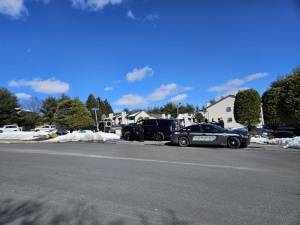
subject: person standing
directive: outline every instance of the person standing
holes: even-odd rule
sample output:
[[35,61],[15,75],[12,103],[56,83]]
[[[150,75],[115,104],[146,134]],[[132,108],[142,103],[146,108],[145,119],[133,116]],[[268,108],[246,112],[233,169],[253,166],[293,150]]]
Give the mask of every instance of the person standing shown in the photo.
[[224,120],[220,117],[219,119],[218,117],[218,122],[220,127],[224,128]]
[[137,127],[137,133],[138,141],[143,142],[144,142],[144,129],[142,125],[143,124],[139,124]]

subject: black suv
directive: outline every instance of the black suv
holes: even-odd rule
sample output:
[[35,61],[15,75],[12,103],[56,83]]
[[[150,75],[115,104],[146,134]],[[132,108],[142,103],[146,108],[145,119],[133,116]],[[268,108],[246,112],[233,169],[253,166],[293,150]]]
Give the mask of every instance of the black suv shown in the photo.
[[137,135],[138,127],[141,125],[144,131],[144,138],[147,139],[153,139],[159,141],[167,140],[175,129],[176,128],[176,124],[175,120],[165,119],[148,119],[146,120],[142,120],[137,123],[127,125],[127,126],[123,127],[122,131],[122,135],[125,140],[136,140],[138,139]]

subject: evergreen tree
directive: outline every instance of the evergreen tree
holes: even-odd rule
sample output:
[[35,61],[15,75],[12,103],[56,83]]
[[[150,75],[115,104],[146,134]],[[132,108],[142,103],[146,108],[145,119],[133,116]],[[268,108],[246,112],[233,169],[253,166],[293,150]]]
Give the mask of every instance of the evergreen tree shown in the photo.
[[201,112],[197,112],[195,115],[195,119],[196,119],[198,123],[201,122],[202,122],[206,119],[205,118]]
[[110,115],[108,114],[113,113],[113,110],[110,104],[107,99],[104,100],[105,110],[105,115]]
[[58,105],[57,110],[54,117],[57,127],[64,130],[77,130],[85,128],[87,128],[94,125],[94,122],[91,116],[91,114],[85,105],[78,99],[70,100],[72,99],[63,99]]
[[46,123],[52,124],[54,121],[54,115],[56,111],[58,103],[58,101],[53,97],[48,97],[42,102],[42,106],[41,111],[43,115],[42,118],[43,122]]
[[280,87],[279,97],[278,112],[281,121],[286,125],[293,126],[299,128],[300,128],[300,68],[298,68],[290,75],[286,77],[278,83]]
[[101,100],[98,96],[97,101],[99,102],[99,106],[101,114],[106,115],[104,116],[108,116],[111,113],[113,113],[112,107],[111,106],[107,99],[103,100],[105,101]]
[[128,108],[124,108],[126,109],[122,110],[128,114],[130,112]]
[[0,88],[0,126],[19,122],[18,121],[18,117],[15,108],[19,108],[19,104],[16,96],[11,93],[10,91],[5,88]]
[[[95,111],[91,109],[95,108],[99,108],[100,104],[98,98],[97,99],[93,96],[95,95],[90,94],[87,99],[86,104],[87,109],[89,110],[91,114],[93,119],[95,122],[96,124],[96,120]],[[102,114],[100,109],[96,111],[97,114],[98,122],[101,120],[101,116]]]
[[262,99],[262,104],[264,120],[265,124],[269,126],[270,128],[275,129],[281,124],[279,115],[278,114],[279,102],[280,88],[276,87],[277,88],[273,88],[269,89],[263,94]]
[[94,108],[98,108],[98,103],[95,97],[93,96],[95,95],[90,94],[87,99],[86,103],[86,107],[89,108],[87,109],[91,111],[93,107]]
[[70,100],[72,99],[68,96],[64,94],[63,93],[59,99],[58,98],[58,103],[64,100]]
[[247,126],[249,130],[250,128],[254,126],[260,122],[261,104],[261,99],[259,94],[256,90],[252,89],[248,89],[248,90],[239,91],[236,96],[234,104],[234,116],[236,121],[241,124]]
[[148,113],[153,114],[161,114],[161,108],[157,107],[152,107],[154,108],[148,108],[147,111]]
[[18,115],[18,125],[24,128],[22,129],[25,130],[29,130],[34,128],[41,122],[41,118],[39,114],[35,112],[31,112],[21,111]]
[[176,105],[173,103],[169,103],[165,104],[162,108],[161,106],[161,113],[163,113],[167,115],[170,114],[172,118],[176,118],[177,116],[177,105]]
[[188,113],[190,114],[195,112],[195,107],[191,104],[187,104],[185,105],[181,105],[179,108],[179,113]]

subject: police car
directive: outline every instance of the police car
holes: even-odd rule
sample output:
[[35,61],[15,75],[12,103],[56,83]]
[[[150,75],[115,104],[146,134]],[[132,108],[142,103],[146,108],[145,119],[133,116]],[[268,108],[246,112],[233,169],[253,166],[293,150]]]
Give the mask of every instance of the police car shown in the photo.
[[248,131],[242,129],[232,130],[228,130],[214,124],[208,123],[200,123],[194,125],[183,128],[172,133],[171,138],[171,142],[182,147],[186,147],[190,145],[216,145],[223,146],[231,148],[236,148],[247,147],[250,142],[250,137]]

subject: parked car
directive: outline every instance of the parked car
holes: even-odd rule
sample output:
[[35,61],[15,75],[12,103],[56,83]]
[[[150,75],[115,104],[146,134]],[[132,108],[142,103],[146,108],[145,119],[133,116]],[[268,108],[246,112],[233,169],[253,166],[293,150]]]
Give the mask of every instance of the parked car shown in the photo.
[[56,126],[54,125],[45,124],[42,126],[37,127],[33,130],[36,131],[43,131],[48,132],[55,131],[56,130]]
[[292,138],[296,136],[295,132],[296,130],[295,128],[291,127],[278,127],[274,132],[273,134],[275,138]]
[[68,134],[70,132],[63,130],[56,130],[55,134],[59,136]]
[[8,132],[21,131],[21,128],[17,125],[5,125],[1,128],[0,129],[1,134],[3,132]]
[[126,140],[136,140],[137,138],[137,130],[138,126],[142,126],[144,131],[144,138],[147,139],[153,139],[159,141],[167,140],[175,129],[176,128],[176,124],[175,120],[167,119],[149,119],[145,120],[142,120],[137,123],[130,124],[122,128],[122,137]]
[[112,121],[110,119],[106,119],[104,120],[99,122],[99,130],[103,132],[108,132],[106,133],[110,132],[110,130],[112,126]]
[[177,131],[173,132],[171,136],[171,142],[182,147],[186,147],[190,145],[214,145],[225,146],[230,148],[234,148],[247,147],[250,142],[250,136],[247,130],[243,129],[229,130],[225,129],[214,124],[206,123],[197,124],[190,126],[186,127]]
[[125,125],[114,125],[110,127],[109,133],[116,133],[117,130],[122,130]]

